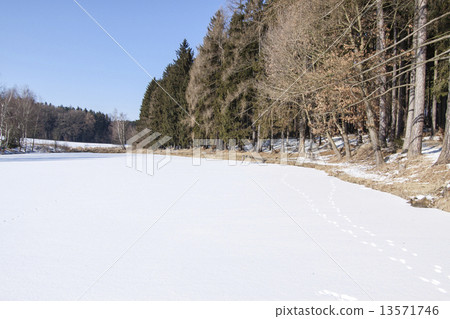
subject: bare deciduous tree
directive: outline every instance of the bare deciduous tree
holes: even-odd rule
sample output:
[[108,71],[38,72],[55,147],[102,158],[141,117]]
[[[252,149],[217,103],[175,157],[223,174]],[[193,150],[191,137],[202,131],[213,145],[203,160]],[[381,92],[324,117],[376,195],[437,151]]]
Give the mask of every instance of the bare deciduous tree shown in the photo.
[[424,122],[425,95],[426,87],[426,64],[424,63],[426,60],[426,48],[425,43],[427,38],[427,34],[425,25],[427,21],[427,0],[416,0],[417,22],[417,49],[416,66],[415,93],[414,114],[411,129],[410,145],[408,149],[408,157],[413,158],[421,155],[422,147],[422,141]]
[[32,119],[33,121],[32,115],[35,108],[35,96],[33,92],[27,87],[22,89],[18,103],[18,107],[16,111],[17,124],[20,135],[20,148],[27,150],[28,139],[29,135],[29,130]]
[[9,142],[9,138],[11,130],[11,126],[8,120],[9,112],[9,107],[12,100],[16,93],[15,89],[10,89],[8,90],[3,90],[0,94],[0,150],[3,152],[6,147],[8,146]]
[[119,113],[116,108],[111,116],[112,121],[113,139],[113,140],[118,143],[125,149],[127,133],[127,121],[128,123],[127,116],[123,113]]

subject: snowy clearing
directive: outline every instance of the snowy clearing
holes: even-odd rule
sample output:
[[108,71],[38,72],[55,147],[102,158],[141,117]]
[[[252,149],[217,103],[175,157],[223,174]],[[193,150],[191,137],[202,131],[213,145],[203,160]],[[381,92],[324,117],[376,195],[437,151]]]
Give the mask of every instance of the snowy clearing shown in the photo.
[[291,166],[250,164],[231,166],[225,161],[202,160],[202,166],[192,166],[191,158],[173,157],[171,162],[151,176],[127,167],[125,155],[85,154],[16,154],[0,157],[1,194],[0,225],[0,300],[342,300],[448,300],[450,296],[450,215],[439,210],[414,208],[398,197],[339,180],[317,170]]
[[34,153],[61,153],[70,151],[87,151],[94,152],[95,150],[105,152],[109,150],[113,150],[115,152],[122,150],[122,146],[117,144],[95,143],[76,142],[53,140],[26,138],[21,140],[21,147],[17,147],[13,149],[7,149],[3,151],[5,155],[15,154]]
[[61,147],[61,146],[65,147],[76,148],[82,148],[86,149],[93,148],[120,148],[123,146],[115,144],[99,143],[76,142],[64,141],[47,140],[43,139],[37,139],[27,138],[25,142],[27,146],[33,145],[33,143],[36,145],[44,145]]

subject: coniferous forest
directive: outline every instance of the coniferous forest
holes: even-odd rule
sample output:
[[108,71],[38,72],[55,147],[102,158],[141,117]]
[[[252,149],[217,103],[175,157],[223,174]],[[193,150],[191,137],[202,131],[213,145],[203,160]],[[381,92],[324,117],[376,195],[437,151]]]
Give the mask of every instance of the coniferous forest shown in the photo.
[[[219,9],[212,18],[201,45],[196,49],[196,57],[185,39],[181,44],[174,61],[168,65],[161,78],[150,81],[142,102],[138,129],[148,128],[172,137],[172,147],[191,148],[194,138],[223,140],[226,147],[228,139],[251,140],[256,150],[261,150],[261,139],[299,138],[299,153],[305,152],[305,138],[317,136],[326,139],[333,146],[332,136],[341,136],[344,142],[343,157],[351,158],[349,134],[359,136],[368,135],[377,165],[383,163],[382,150],[394,151],[400,148],[412,158],[421,154],[423,135],[442,135],[444,143],[440,161],[448,163],[450,158],[449,143],[449,42],[450,23],[449,2],[445,0],[248,0],[232,2],[227,10]],[[334,147],[337,157],[342,153]]]

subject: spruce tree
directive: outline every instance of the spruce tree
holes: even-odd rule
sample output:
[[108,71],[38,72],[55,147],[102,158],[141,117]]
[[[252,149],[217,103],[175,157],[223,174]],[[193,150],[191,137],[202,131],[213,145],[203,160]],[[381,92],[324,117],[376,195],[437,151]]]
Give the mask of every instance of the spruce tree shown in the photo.
[[257,79],[262,69],[261,66],[260,49],[263,30],[262,18],[263,6],[263,1],[257,0],[249,0],[244,3],[240,2],[235,8],[230,21],[224,55],[225,62],[223,72],[223,81],[221,90],[222,96],[222,114],[225,116],[220,129],[222,138],[252,138],[252,123],[255,118],[255,110],[257,106],[258,96],[256,84]]
[[146,128],[150,128],[151,124],[150,122],[151,116],[152,95],[158,86],[157,85],[156,80],[155,78],[150,81],[150,82],[147,87],[146,91],[143,98],[140,110],[140,114],[139,119],[137,125],[138,130],[140,131]]
[[189,106],[189,111],[192,117],[196,122],[191,119],[190,126],[192,129],[192,138],[218,138],[218,129],[221,121],[219,88],[221,88],[225,37],[225,20],[223,10],[218,10],[212,18],[202,44],[198,49],[198,53],[190,74],[190,81],[186,92],[186,96]]
[[153,79],[148,86],[142,102],[139,124],[140,129],[147,127],[156,132],[172,137],[171,142],[173,146],[187,147],[190,143],[188,138],[189,134],[187,123],[189,117],[187,113],[186,93],[186,89],[189,82],[189,74],[193,61],[193,52],[185,38],[176,52],[176,59],[170,64],[166,68],[161,79],[157,80]]

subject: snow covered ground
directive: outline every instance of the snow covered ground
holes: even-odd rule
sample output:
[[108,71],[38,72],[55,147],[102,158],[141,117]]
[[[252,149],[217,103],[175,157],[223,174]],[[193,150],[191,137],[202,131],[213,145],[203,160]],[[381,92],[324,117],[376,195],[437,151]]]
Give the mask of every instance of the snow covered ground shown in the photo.
[[123,146],[115,144],[97,143],[72,142],[66,141],[60,141],[41,139],[26,138],[21,140],[21,148],[17,147],[13,149],[6,149],[4,152],[5,155],[15,154],[32,153],[52,153],[56,152],[59,153],[68,151],[67,148],[81,150],[88,150],[92,151],[95,149],[100,149],[104,150],[113,149],[121,150]]
[[83,148],[87,149],[92,148],[120,148],[123,146],[115,144],[97,143],[72,142],[66,141],[58,141],[42,139],[37,139],[27,138],[24,144],[25,144],[30,147],[33,143],[33,141],[35,145],[42,145],[55,146],[55,142],[57,146],[58,147],[62,147],[61,146],[73,148]]
[[327,176],[323,171],[291,166],[251,164],[231,166],[225,161],[202,160],[202,165],[193,167],[191,158],[173,157],[171,162],[151,176],[127,167],[125,155],[87,154],[33,154],[0,156],[0,300],[350,300],[449,300],[450,293],[450,215],[439,210],[412,208],[403,199]]

